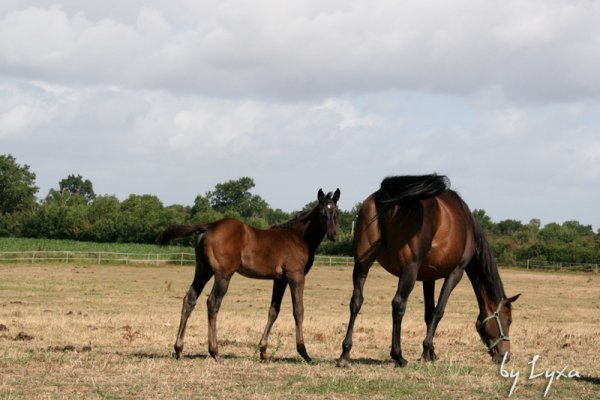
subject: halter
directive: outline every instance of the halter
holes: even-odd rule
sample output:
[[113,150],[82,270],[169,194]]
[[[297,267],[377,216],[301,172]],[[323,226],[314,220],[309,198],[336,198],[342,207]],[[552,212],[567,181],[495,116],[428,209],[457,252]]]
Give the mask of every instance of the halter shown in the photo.
[[[503,341],[510,341],[509,337],[504,335],[502,325],[499,317],[499,313],[503,304],[504,300],[505,299],[501,299],[497,309],[494,313],[483,319],[479,325],[478,324],[477,330],[484,344],[489,352]],[[483,328],[486,322],[491,320],[495,320],[497,323],[500,336],[492,344],[488,346],[485,339],[483,335]]]

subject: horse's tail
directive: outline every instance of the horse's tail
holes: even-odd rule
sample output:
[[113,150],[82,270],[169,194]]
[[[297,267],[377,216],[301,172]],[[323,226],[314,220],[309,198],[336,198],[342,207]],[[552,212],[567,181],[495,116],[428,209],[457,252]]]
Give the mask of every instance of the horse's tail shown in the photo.
[[449,179],[445,175],[431,174],[430,175],[410,176],[394,176],[385,178],[381,183],[381,190],[382,194],[380,202],[385,203],[394,203],[413,200],[420,200],[438,196],[445,191],[449,189],[450,185]]
[[157,236],[156,242],[159,246],[163,246],[171,240],[178,238],[185,237],[189,236],[197,232],[204,233],[208,230],[208,224],[185,224],[179,225],[175,224],[168,227]]
[[403,203],[403,204],[435,197],[448,190],[450,186],[450,181],[446,176],[441,175],[435,174],[423,175],[392,176],[384,179],[381,183],[380,189],[374,195],[375,202],[377,213],[377,218],[380,231],[382,244],[386,247],[387,243],[384,233],[385,214],[388,208],[393,205]]

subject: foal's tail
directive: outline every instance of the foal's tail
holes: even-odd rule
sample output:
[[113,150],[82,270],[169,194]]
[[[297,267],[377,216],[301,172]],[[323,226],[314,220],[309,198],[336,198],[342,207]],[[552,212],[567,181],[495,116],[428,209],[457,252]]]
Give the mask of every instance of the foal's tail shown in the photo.
[[208,230],[208,224],[189,224],[179,225],[175,224],[168,227],[162,232],[158,236],[156,239],[156,245],[163,246],[171,240],[178,238],[189,236],[197,232],[204,233]]

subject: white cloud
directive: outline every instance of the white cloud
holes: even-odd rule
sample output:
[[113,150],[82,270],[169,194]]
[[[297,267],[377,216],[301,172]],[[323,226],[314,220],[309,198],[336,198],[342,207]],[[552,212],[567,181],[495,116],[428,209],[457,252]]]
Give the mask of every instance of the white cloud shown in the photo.
[[157,2],[144,6],[137,2],[118,7],[109,1],[103,11],[92,2],[63,1],[55,5],[6,9],[0,18],[0,69],[16,77],[89,85],[103,84],[230,97],[267,97],[293,100],[366,93],[384,89],[419,90],[450,94],[475,93],[497,87],[510,99],[549,102],[589,97],[600,92],[600,51],[596,43],[600,33],[600,4],[593,2],[548,1],[477,3],[464,0],[450,4],[442,1],[414,2],[373,2],[359,1],[333,3],[328,8],[319,2],[296,2],[283,4],[266,0],[259,5],[233,1],[213,2]]
[[5,0],[0,5],[0,147],[37,172],[42,194],[69,173],[80,173],[94,182],[98,193],[155,193],[166,202],[188,203],[218,182],[244,175],[255,177],[258,192],[277,208],[297,209],[311,199],[315,188],[342,188],[342,205],[348,209],[377,187],[381,178],[389,174],[437,172],[448,174],[470,204],[493,211],[491,216],[525,219],[545,215],[596,223],[600,215],[590,207],[570,208],[572,192],[597,199],[600,164],[597,135],[599,130],[600,68],[600,3],[544,0],[492,2],[453,1],[291,1],[159,1]]

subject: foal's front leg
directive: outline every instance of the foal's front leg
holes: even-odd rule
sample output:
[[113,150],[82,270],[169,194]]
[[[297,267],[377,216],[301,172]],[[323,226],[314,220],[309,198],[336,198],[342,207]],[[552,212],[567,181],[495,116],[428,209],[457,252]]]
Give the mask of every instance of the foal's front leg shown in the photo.
[[309,363],[312,361],[307,352],[304,342],[302,324],[303,326],[303,297],[304,279],[304,275],[295,279],[290,279],[290,286],[292,301],[296,330],[296,340],[297,350],[304,360]]
[[274,323],[277,318],[279,313],[282,300],[287,284],[286,280],[274,280],[273,287],[271,304],[268,315],[268,320],[262,337],[260,343],[260,357],[262,361],[268,361],[268,356],[266,352],[268,344],[268,340],[271,329]]

